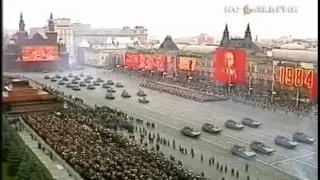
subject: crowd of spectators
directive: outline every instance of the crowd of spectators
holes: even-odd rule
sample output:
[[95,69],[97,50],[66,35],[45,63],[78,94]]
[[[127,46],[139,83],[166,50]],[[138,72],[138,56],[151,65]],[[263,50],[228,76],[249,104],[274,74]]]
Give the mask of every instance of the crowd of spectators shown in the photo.
[[128,130],[129,134],[134,128],[134,120],[121,111],[114,110],[104,106],[90,109],[85,109],[74,107],[57,112],[51,112],[42,114],[30,115],[23,117],[28,125],[36,131],[47,143],[51,147],[68,163],[85,179],[95,180],[112,179],[135,179],[139,180],[143,179],[147,180],[168,179],[205,179],[204,177],[193,174],[183,168],[181,163],[176,162],[173,158],[168,159],[161,152],[142,144],[137,143],[134,139],[128,138],[116,132]]

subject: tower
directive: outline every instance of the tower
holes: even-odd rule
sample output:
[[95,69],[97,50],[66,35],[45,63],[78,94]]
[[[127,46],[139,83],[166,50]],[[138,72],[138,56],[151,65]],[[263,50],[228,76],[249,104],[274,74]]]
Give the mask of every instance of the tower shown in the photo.
[[220,46],[224,46],[227,45],[230,39],[229,35],[228,26],[226,23],[225,28],[223,34],[222,40],[221,41]]
[[253,40],[252,39],[251,32],[249,23],[248,22],[247,27],[245,33],[245,39]]
[[20,16],[19,27],[19,31],[22,32],[26,31],[25,30],[25,24],[23,18],[22,12],[21,11]]
[[49,31],[54,31],[54,25],[53,16],[51,12],[50,17],[50,18],[48,22],[48,27]]

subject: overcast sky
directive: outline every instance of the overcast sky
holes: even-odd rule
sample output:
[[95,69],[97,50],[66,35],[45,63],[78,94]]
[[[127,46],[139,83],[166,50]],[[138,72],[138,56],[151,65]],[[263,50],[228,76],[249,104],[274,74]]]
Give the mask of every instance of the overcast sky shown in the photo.
[[[83,23],[87,23],[92,25],[92,27],[117,28],[127,25],[131,27],[139,25],[145,26],[149,31],[149,35],[155,35],[160,36],[171,35],[174,37],[180,37],[196,35],[204,33],[220,38],[224,29],[225,23],[228,23],[231,36],[243,36],[247,23],[250,23],[253,36],[258,35],[259,38],[276,38],[291,35],[296,38],[317,38],[317,0],[221,0],[161,0],[89,0],[91,1],[82,0],[3,0],[3,5],[4,27],[8,29],[18,29],[19,12],[23,12],[26,28],[43,26],[49,17],[50,12],[53,12],[54,18],[66,17],[71,19],[74,22],[78,20]],[[243,7],[248,4],[249,7],[264,6],[282,6],[290,7],[295,6],[299,9],[297,13],[275,13],[269,14],[255,13],[247,15],[243,15]],[[240,13],[225,13],[225,7],[241,7]]]

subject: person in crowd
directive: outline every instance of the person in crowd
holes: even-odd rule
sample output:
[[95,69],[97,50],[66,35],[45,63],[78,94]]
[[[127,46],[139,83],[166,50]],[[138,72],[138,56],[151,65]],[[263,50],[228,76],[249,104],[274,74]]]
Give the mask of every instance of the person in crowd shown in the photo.
[[131,138],[127,138],[118,133],[113,132],[118,127],[124,129],[128,129],[132,128],[125,113],[103,106],[96,106],[96,109],[71,108],[58,112],[53,112],[41,114],[24,116],[26,123],[38,133],[54,151],[58,154],[68,163],[85,179],[99,180],[102,179],[173,179],[206,179],[200,178],[195,174],[189,174],[182,166],[182,162],[178,163],[165,157],[160,151],[160,146],[156,144],[157,151],[151,150],[146,146],[140,145]]

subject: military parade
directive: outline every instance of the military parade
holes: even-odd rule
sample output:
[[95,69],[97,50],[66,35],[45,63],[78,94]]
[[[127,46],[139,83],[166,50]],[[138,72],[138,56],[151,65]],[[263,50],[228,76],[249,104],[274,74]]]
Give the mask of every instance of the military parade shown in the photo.
[[[17,0],[13,2],[5,0],[5,24],[16,29],[4,29],[3,42],[2,125],[2,178],[8,180],[316,180],[318,176],[318,39],[313,37],[315,28],[311,14],[316,12],[316,2],[300,2],[294,6],[288,4],[280,6],[231,3],[221,2],[182,2],[147,2],[102,1],[88,2],[51,2],[32,0],[27,3]],[[45,14],[46,26],[31,27]],[[58,13],[42,11],[41,4]],[[12,23],[12,18],[16,15],[19,21]],[[163,13],[153,11],[162,9]]]

